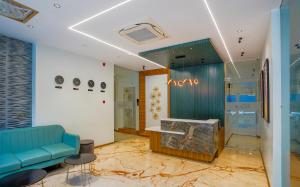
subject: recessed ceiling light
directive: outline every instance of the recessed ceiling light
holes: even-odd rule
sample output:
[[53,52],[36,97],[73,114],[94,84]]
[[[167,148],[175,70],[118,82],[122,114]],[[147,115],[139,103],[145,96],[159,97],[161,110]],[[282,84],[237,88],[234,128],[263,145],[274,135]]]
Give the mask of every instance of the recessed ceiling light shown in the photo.
[[35,27],[32,25],[27,25],[28,28],[33,29]]
[[238,33],[242,33],[244,31],[242,29],[238,29],[237,32]]
[[55,3],[54,2],[53,7],[57,8],[61,8],[61,5],[59,3]]

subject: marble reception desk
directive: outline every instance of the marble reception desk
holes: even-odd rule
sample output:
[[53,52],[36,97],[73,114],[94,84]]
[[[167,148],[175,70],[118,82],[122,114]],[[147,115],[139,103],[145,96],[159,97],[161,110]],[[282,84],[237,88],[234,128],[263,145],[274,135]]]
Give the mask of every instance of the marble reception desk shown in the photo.
[[220,126],[219,120],[216,119],[202,120],[173,119],[170,118],[166,119],[161,119],[161,126],[154,126],[145,129],[150,132],[150,147],[152,151],[157,152],[188,158],[196,160],[207,161],[211,161],[220,154],[224,147],[224,128]]

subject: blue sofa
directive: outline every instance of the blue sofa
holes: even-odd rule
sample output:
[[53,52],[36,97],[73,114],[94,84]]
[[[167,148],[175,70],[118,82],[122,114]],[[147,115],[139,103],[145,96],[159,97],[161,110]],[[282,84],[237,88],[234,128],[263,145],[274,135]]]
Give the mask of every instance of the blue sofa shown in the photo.
[[66,157],[76,154],[78,154],[80,145],[80,139],[78,135],[74,135],[66,133],[63,127],[59,125],[51,125],[47,126],[43,126],[26,128],[21,128],[11,129],[0,131],[0,178],[13,173],[28,169],[32,169],[43,168],[63,162]]

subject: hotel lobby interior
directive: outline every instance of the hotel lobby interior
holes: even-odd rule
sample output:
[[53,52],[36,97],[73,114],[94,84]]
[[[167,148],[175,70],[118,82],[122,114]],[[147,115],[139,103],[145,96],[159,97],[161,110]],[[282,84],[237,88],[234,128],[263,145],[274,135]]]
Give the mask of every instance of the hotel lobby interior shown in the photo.
[[37,186],[54,187],[85,186],[98,187],[162,187],[300,187],[300,0],[294,0],[136,0],[93,0],[87,1],[47,0],[0,0],[0,187]]

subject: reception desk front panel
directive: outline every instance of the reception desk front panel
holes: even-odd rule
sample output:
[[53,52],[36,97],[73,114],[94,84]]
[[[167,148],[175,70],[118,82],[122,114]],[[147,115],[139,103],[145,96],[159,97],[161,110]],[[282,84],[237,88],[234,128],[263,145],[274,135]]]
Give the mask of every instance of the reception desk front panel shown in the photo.
[[217,145],[218,139],[217,135],[218,129],[218,124],[219,124],[217,120],[212,123],[205,123],[196,121],[166,120],[161,120],[161,129],[170,131],[179,132],[184,132],[183,135],[174,134],[170,133],[161,133],[161,146],[167,147],[180,150],[191,151],[200,153],[204,153],[214,155],[217,150]]
[[219,126],[219,120],[194,120],[172,119],[163,119],[160,126],[146,129],[146,130],[150,131],[150,147],[152,151],[164,153],[191,159],[207,161],[212,161],[222,150],[224,146],[224,128]]

